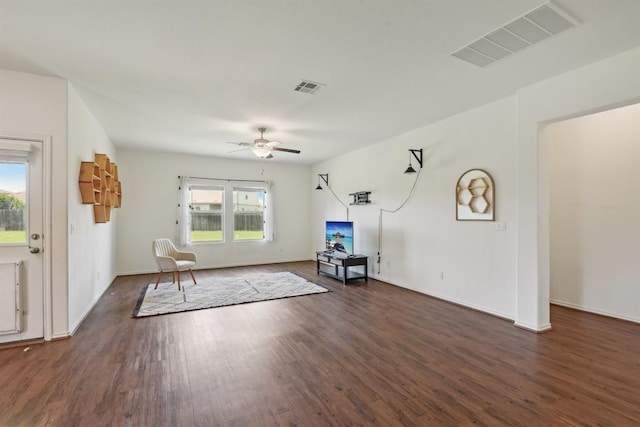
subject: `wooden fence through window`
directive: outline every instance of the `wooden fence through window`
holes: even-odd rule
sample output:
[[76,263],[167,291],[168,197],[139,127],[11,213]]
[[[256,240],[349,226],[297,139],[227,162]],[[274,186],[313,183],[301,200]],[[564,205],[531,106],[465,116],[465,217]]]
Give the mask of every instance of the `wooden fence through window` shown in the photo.
[[[222,214],[217,213],[192,211],[191,214],[191,231],[215,231],[222,230]],[[259,231],[264,229],[264,216],[262,212],[238,212],[234,214],[235,231],[239,231],[243,230],[250,231]]]
[[26,212],[22,209],[0,209],[0,230],[7,231],[21,231],[25,229],[24,212]]

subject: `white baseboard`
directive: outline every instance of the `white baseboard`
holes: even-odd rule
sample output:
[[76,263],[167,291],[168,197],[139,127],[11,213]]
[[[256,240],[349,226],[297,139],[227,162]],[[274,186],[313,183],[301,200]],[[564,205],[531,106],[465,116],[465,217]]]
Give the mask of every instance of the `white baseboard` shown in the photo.
[[[97,303],[99,299],[103,296],[106,291],[111,285],[117,276],[112,278],[112,279],[102,292],[95,296],[91,303],[87,306],[80,316],[73,325],[70,325],[68,336],[73,336],[77,330],[91,311]],[[53,336],[52,339],[56,339]]]
[[368,277],[378,280],[400,287],[407,289],[426,295],[445,301],[491,315],[503,319],[512,321],[515,319],[510,315],[492,310],[463,301],[433,292],[427,292],[404,283],[393,280],[382,275],[372,274]]
[[68,332],[63,332],[65,333],[60,333],[52,334],[50,341],[53,341],[65,339],[69,338],[72,335]]
[[539,333],[543,333],[551,330],[553,328],[552,327],[551,323],[545,324],[546,325],[536,326],[528,325],[515,321],[513,326],[532,332]]
[[640,318],[633,317],[619,314],[620,313],[613,313],[605,311],[590,308],[562,301],[554,300],[550,300],[551,304],[562,306],[569,308],[587,312],[600,315],[619,319],[636,323],[640,323]]
[[[280,260],[263,262],[249,263],[233,263],[210,265],[202,265],[198,264],[194,270],[194,271],[203,270],[224,268],[239,267],[247,267],[252,266],[285,263],[293,262],[312,261],[316,259],[304,258],[302,259],[298,259]],[[155,269],[150,270],[140,270],[121,272],[117,273],[117,276],[125,276],[147,274],[157,274],[159,270]]]

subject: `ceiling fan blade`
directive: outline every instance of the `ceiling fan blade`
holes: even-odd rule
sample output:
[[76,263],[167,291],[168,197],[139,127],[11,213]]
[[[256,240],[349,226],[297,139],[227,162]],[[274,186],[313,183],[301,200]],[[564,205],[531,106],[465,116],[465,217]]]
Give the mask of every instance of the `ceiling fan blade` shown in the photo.
[[248,148],[243,148],[229,151],[226,153],[234,153],[244,151],[248,151],[252,148],[246,147]]
[[229,141],[226,143],[237,145],[250,147],[253,146],[253,143],[241,142],[229,142]]
[[302,152],[299,150],[283,148],[276,147],[272,147],[272,150],[275,151],[279,151],[293,153],[298,154]]
[[273,158],[273,156],[271,153],[269,155],[264,158],[269,159]]

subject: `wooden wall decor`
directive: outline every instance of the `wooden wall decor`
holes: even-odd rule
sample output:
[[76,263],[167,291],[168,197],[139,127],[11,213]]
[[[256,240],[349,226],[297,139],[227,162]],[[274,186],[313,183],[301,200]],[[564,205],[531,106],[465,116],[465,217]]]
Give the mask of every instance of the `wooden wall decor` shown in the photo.
[[482,169],[471,169],[462,174],[458,180],[456,186],[456,220],[461,221],[469,220],[484,221],[494,221],[495,204],[494,193],[494,183],[490,174]]
[[110,221],[111,213],[111,209],[121,207],[122,199],[122,186],[118,176],[118,169],[116,164],[111,162],[109,158],[106,154],[95,154],[94,162],[81,162],[79,178],[79,185],[82,202],[84,204],[92,204],[94,211],[94,218],[96,223],[105,223]]

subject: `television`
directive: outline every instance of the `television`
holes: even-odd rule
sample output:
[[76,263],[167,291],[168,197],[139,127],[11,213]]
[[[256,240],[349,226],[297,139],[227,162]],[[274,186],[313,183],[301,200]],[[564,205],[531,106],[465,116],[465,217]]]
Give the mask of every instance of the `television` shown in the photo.
[[353,234],[353,222],[347,221],[326,221],[325,230],[326,251],[342,252],[350,255],[354,255]]

